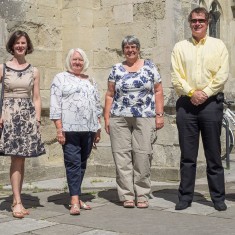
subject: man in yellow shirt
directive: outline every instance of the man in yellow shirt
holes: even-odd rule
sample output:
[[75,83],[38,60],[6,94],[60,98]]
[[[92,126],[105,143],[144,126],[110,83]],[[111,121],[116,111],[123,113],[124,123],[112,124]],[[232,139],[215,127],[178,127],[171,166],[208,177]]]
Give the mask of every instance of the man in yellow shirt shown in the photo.
[[225,45],[221,40],[207,36],[206,34],[209,22],[209,14],[205,8],[198,7],[191,11],[188,19],[192,33],[192,38],[176,43],[172,53],[172,83],[179,97],[176,104],[176,119],[179,136],[179,141],[181,152],[181,160],[180,164],[181,180],[178,193],[179,201],[174,208],[177,210],[183,210],[190,206],[193,199],[196,173],[196,169],[200,132],[202,138],[207,165],[207,174],[208,184],[212,201],[216,210],[221,211],[228,209],[225,203],[225,194],[224,171],[221,160],[220,153],[220,139],[223,111],[223,103],[221,99],[221,95],[224,88],[224,85],[228,78],[229,69],[228,52]]

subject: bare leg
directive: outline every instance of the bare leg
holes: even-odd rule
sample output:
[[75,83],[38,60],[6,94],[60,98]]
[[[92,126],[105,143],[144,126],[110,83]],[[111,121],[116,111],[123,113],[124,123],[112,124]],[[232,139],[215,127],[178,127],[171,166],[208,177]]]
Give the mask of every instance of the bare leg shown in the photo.
[[11,160],[10,175],[10,179],[12,187],[13,197],[13,204],[14,206],[13,211],[16,212],[22,212],[22,209],[24,209],[21,203],[21,192],[24,176],[24,168],[25,158],[21,157],[13,157],[12,155]]

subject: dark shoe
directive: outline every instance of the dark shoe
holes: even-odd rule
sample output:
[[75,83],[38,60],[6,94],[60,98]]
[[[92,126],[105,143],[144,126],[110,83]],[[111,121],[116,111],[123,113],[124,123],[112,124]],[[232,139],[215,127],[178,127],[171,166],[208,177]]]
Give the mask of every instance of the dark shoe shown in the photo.
[[221,202],[214,202],[214,208],[219,211],[224,211],[228,208],[227,207],[224,201],[219,201]]
[[176,210],[183,210],[191,206],[191,202],[183,201],[184,200],[180,201],[176,204],[175,209]]

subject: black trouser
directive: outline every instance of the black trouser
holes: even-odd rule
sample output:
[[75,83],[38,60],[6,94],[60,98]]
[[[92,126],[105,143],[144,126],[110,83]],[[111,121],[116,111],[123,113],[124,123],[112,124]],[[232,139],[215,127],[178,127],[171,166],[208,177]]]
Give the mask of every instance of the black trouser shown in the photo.
[[64,154],[64,164],[65,164],[67,180],[70,194],[70,196],[79,195],[81,195],[81,186],[85,172],[87,164],[87,160],[90,154],[92,147],[95,134],[94,132],[65,132],[66,143],[62,146]]
[[177,100],[176,107],[177,115],[176,119],[179,136],[179,141],[181,152],[180,172],[181,176],[181,180],[179,188],[179,200],[182,200],[190,202],[193,200],[194,186],[195,188],[196,168],[199,144],[199,135],[201,134],[207,166],[207,177],[210,194],[213,202],[224,201],[225,197],[224,171],[220,155],[221,151],[220,138],[222,121],[223,111],[223,103],[216,101],[215,96],[211,97],[202,105],[196,106],[191,103],[189,97],[183,96]]

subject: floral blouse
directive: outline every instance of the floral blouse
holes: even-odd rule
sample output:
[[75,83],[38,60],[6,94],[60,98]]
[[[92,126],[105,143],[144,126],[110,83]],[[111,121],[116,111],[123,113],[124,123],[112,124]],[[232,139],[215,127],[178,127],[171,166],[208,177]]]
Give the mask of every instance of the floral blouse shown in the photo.
[[111,109],[111,114],[115,116],[136,117],[156,117],[155,105],[154,84],[161,82],[161,77],[156,67],[151,60],[145,60],[143,67],[136,72],[128,72],[121,63],[114,65],[109,75],[108,82],[115,82],[115,93]]
[[64,132],[65,131],[88,131],[95,132],[101,127],[97,118],[101,116],[102,110],[100,102],[100,98],[98,90],[97,85],[91,78],[83,79],[79,78],[72,74],[68,72],[63,72],[56,75],[52,83],[51,88],[50,118],[51,120],[61,119]]

